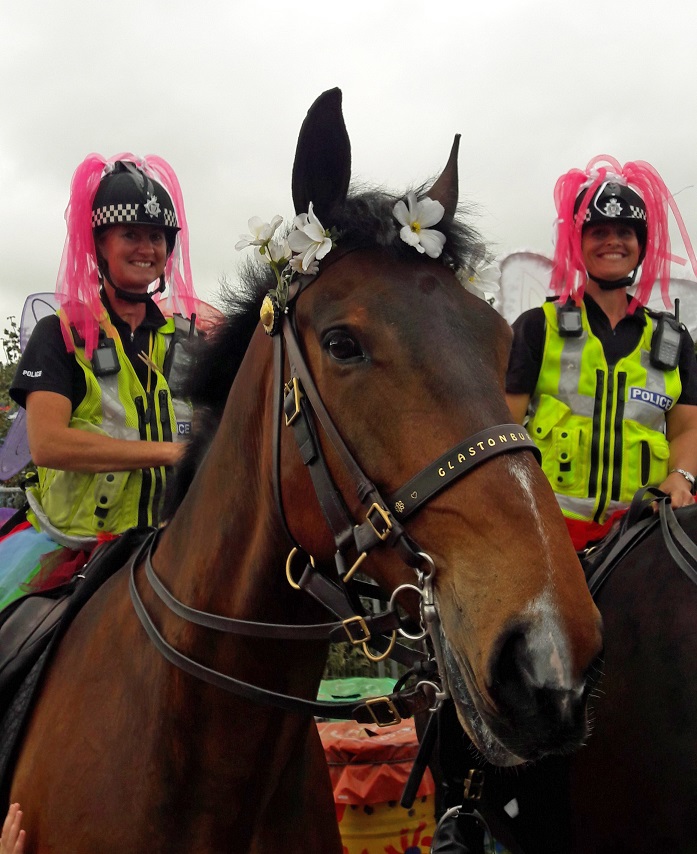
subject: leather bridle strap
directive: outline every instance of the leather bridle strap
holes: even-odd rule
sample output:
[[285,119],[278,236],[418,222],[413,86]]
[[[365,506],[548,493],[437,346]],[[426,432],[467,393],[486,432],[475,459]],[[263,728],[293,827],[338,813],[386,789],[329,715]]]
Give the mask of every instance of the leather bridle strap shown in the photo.
[[[668,499],[661,499],[659,503],[659,516],[661,528],[666,546],[672,559],[691,581],[697,585],[697,547],[688,536],[680,525]],[[685,555],[680,550],[684,550]]]
[[209,668],[185,655],[170,645],[158,630],[146,609],[138,592],[135,577],[136,566],[143,551],[142,547],[132,557],[130,563],[129,590],[135,611],[149,638],[160,654],[172,664],[195,678],[247,700],[272,706],[286,711],[347,720],[353,719],[360,723],[375,723],[387,725],[430,708],[435,704],[435,693],[427,682],[417,684],[413,689],[404,689],[379,698],[373,698],[366,702],[349,702],[345,703],[314,701],[282,694],[239,680]]
[[[688,536],[679,523],[670,503],[669,497],[656,488],[648,487],[637,492],[623,521],[623,527],[616,541],[596,569],[594,569],[588,580],[590,594],[595,598],[617,565],[659,524],[667,550],[671,558],[692,582],[697,584],[697,547]],[[652,506],[655,502],[658,512],[654,514]]]
[[[343,622],[310,624],[282,624],[251,621],[228,617],[198,610],[186,605],[173,595],[157,575],[152,564],[152,556],[157,540],[156,536],[148,540],[144,561],[146,576],[153,590],[170,611],[179,617],[191,623],[216,631],[250,637],[270,639],[303,640],[320,640],[334,642],[347,641],[347,634]],[[364,622],[371,634],[390,632],[400,627],[399,615],[392,610],[374,616],[365,615]],[[326,579],[326,585],[333,585],[337,592],[331,593],[326,586],[322,589],[324,594],[321,600],[323,604],[339,616],[342,600],[339,587]]]
[[[291,315],[284,317],[282,334],[285,340],[294,386],[287,400],[290,405],[295,404],[295,417],[290,421],[305,464],[309,471],[323,513],[337,545],[337,565],[340,575],[344,575],[343,557],[351,547],[358,554],[369,551],[382,542],[388,541],[397,547],[403,560],[412,567],[419,567],[422,563],[417,546],[410,541],[401,525],[387,516],[385,503],[376,487],[366,476],[354,458],[336,427],[323,402],[307,366],[298,342]],[[355,524],[348,511],[328,469],[310,417],[310,408],[336,451],[352,482],[359,500],[365,507],[371,508],[362,523]],[[286,407],[286,419],[291,418]]]
[[451,483],[487,460],[499,454],[526,450],[534,453],[539,462],[541,458],[540,451],[524,429],[519,424],[503,424],[487,428],[472,436],[450,450],[413,477],[408,483],[387,498],[387,505],[395,517],[400,520],[407,518],[428,500]]

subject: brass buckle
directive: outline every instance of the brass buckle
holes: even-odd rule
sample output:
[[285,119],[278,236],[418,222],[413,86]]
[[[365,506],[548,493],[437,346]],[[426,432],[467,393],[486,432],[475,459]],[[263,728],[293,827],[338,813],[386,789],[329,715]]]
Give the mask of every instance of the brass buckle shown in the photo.
[[[376,535],[381,541],[385,541],[389,536],[393,526],[391,521],[389,512],[376,503],[373,503],[366,513],[366,519],[373,529]],[[378,530],[370,517],[374,510],[380,516],[385,524],[385,528],[382,532]]]
[[485,777],[484,771],[480,769],[470,769],[464,781],[464,796],[466,799],[480,801],[482,796]]
[[[371,698],[364,701],[366,707],[375,724],[380,728],[395,725],[400,723],[402,719],[393,702],[389,697],[384,696],[377,698]],[[390,716],[388,720],[385,714],[381,715],[375,712],[381,708]]]
[[[354,616],[343,620],[342,624],[351,644],[355,646],[369,641],[371,637],[370,631],[363,617],[359,615]],[[349,625],[356,627],[358,631],[354,633],[352,629]],[[357,635],[359,631],[361,636]]]
[[[300,402],[302,395],[300,388],[299,382],[297,377],[293,376],[289,382],[284,385],[284,406],[285,422],[286,426],[290,426],[297,418],[300,414]],[[289,415],[286,406],[286,401],[292,391],[294,398],[294,411]]]

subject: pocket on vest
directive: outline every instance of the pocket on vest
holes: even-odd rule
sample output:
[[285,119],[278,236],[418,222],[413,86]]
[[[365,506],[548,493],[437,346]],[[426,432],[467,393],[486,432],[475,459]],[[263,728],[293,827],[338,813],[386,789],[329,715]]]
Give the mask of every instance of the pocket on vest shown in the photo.
[[[50,475],[45,482],[39,499],[48,518],[55,527],[66,532],[71,531],[74,519],[78,515],[92,480],[92,475],[87,473],[66,471],[51,471]],[[80,534],[88,534],[84,530]]]
[[542,395],[534,417],[531,434],[542,453],[543,459],[542,467],[552,486],[556,491],[585,497],[587,493],[587,483],[589,474],[590,456],[591,426],[587,420],[574,415],[569,407],[561,401],[549,395]]
[[662,433],[651,431],[631,420],[624,420],[624,455],[622,467],[622,487],[621,500],[630,502],[638,488],[648,485],[657,486],[667,477],[670,450],[668,441]]

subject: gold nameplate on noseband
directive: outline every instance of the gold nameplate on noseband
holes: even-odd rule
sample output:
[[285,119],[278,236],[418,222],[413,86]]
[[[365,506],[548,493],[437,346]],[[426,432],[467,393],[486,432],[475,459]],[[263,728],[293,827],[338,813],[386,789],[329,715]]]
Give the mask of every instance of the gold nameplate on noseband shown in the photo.
[[284,406],[285,422],[286,426],[290,426],[300,414],[300,402],[302,395],[297,377],[292,377],[290,381],[284,385]]
[[385,727],[395,725],[401,722],[402,719],[392,700],[388,697],[365,699],[364,703],[375,724],[379,727]]

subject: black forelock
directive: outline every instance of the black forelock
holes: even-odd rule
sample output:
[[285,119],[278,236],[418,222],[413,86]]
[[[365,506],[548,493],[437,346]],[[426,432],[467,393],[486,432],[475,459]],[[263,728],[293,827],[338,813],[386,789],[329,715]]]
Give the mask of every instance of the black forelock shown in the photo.
[[[394,195],[381,189],[365,189],[352,192],[341,207],[332,211],[332,222],[322,225],[336,228],[338,235],[337,243],[338,247],[384,248],[395,258],[406,262],[415,260],[417,250],[402,240],[400,236],[401,226],[394,216],[393,209],[397,202],[406,198],[406,194]],[[464,269],[471,272],[486,255],[484,241],[477,231],[465,219],[472,213],[461,206],[456,217],[449,222],[444,221],[432,227],[445,235],[446,241],[442,254],[438,260],[453,269]],[[426,186],[413,189],[417,199],[427,195],[428,190]]]

